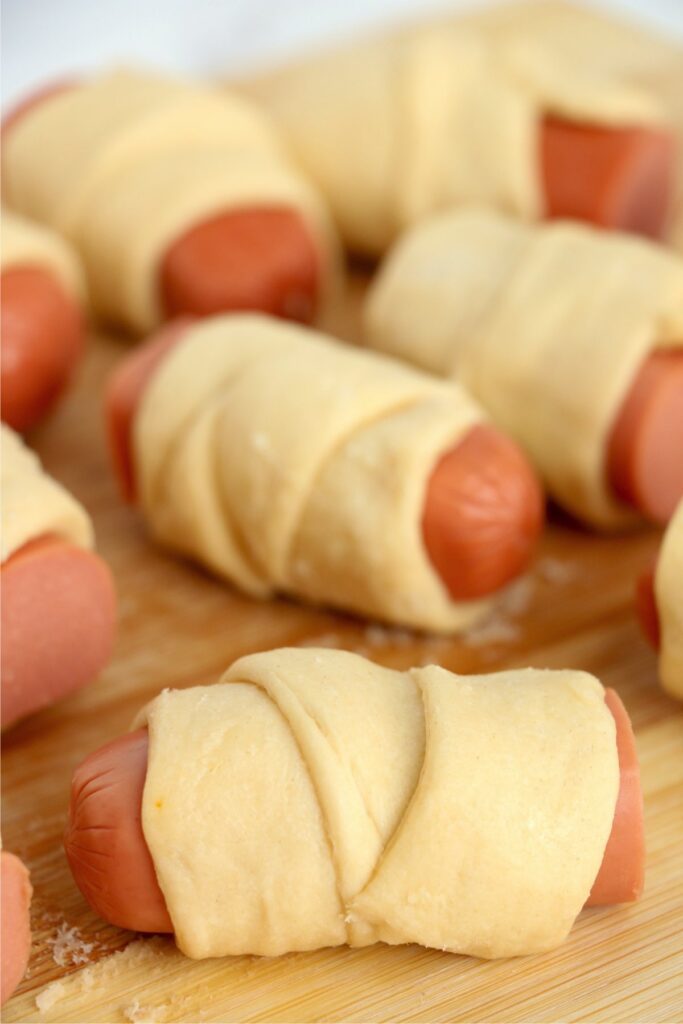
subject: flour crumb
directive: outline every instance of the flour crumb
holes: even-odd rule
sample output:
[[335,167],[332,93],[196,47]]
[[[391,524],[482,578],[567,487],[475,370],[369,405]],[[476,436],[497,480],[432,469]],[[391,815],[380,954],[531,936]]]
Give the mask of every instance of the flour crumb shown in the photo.
[[502,613],[514,617],[522,616],[530,607],[536,587],[535,581],[529,576],[523,576],[506,588],[499,603],[499,608]]
[[52,948],[52,954],[54,962],[61,967],[72,965],[82,965],[90,962],[89,954],[93,952],[95,944],[83,940],[77,927],[71,927],[64,921],[60,925],[55,936],[48,941]]
[[473,627],[463,634],[462,641],[466,646],[476,648],[497,645],[514,642],[519,636],[519,630],[512,622],[495,614],[493,617]]
[[342,641],[339,635],[334,633],[327,633],[317,636],[305,638],[299,644],[301,647],[339,648],[343,646]]
[[568,583],[575,579],[577,575],[577,566],[553,557],[547,557],[542,559],[537,563],[536,572],[538,578],[545,582],[553,584],[563,585]]
[[159,1024],[166,1020],[167,1014],[169,1008],[164,1004],[158,1006],[150,1007],[142,1006],[137,999],[130,1004],[122,1008],[122,1012],[126,1020],[132,1024]]
[[415,640],[414,636],[409,630],[393,627],[387,627],[377,623],[371,623],[364,629],[364,636],[365,640],[370,647],[377,647],[393,645],[400,647],[404,647],[409,645]]
[[271,453],[272,445],[269,436],[264,432],[260,432],[256,431],[251,436],[251,443],[253,448],[257,451],[265,455]]
[[49,985],[36,996],[35,1003],[38,1010],[41,1014],[48,1012],[62,999],[66,993],[65,985],[60,981],[55,981]]

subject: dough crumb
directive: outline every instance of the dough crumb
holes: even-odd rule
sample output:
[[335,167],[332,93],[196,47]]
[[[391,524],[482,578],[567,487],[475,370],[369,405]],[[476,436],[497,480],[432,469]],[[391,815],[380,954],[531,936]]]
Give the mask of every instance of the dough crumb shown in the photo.
[[67,922],[63,921],[58,928],[56,935],[47,941],[52,946],[52,954],[54,962],[60,967],[90,963],[90,954],[95,948],[95,944],[84,940],[76,926],[70,927]]
[[522,576],[508,587],[502,596],[499,606],[502,613],[515,617],[521,616],[527,612],[532,602],[536,588],[536,580],[530,576]]
[[463,635],[462,640],[465,646],[479,648],[515,642],[519,635],[519,631],[516,625],[498,614],[496,614],[471,628]]
[[300,642],[299,646],[304,647],[339,648],[343,647],[343,642],[341,637],[334,633],[327,633],[317,636],[305,638]]
[[137,999],[121,1010],[126,1020],[132,1024],[158,1024],[165,1021],[167,1016],[168,1007],[164,1004],[158,1006],[150,1007],[142,1006]]
[[536,582],[532,576],[523,576],[512,584],[505,590],[492,613],[482,621],[478,622],[463,634],[462,641],[467,647],[482,648],[493,647],[515,642],[519,637],[519,628],[513,620],[525,614],[530,607],[536,587]]
[[563,585],[575,579],[577,575],[577,566],[571,563],[565,562],[553,557],[547,557],[540,560],[536,567],[536,573],[541,580],[553,584]]
[[414,635],[409,630],[396,627],[390,627],[384,626],[378,623],[371,623],[365,628],[364,635],[366,641],[370,647],[379,647],[392,645],[402,647],[410,645],[415,639]]
[[[137,939],[130,942],[124,949],[114,952],[97,962],[93,962],[60,980],[47,985],[36,997],[36,1005],[41,1014],[47,1013],[58,1003],[64,1000],[77,1003],[85,997],[90,998],[93,991],[101,993],[124,983],[130,988],[153,976],[153,971],[158,976],[165,970],[169,957],[179,956],[173,945],[159,936],[148,939]],[[152,1024],[163,1021],[164,1016],[128,1018],[140,1024],[146,1019]],[[157,1006],[156,1011],[160,1013],[163,1008]]]
[[41,1014],[49,1011],[63,998],[66,993],[65,985],[60,981],[55,981],[49,985],[36,996],[35,1003],[38,1010]]

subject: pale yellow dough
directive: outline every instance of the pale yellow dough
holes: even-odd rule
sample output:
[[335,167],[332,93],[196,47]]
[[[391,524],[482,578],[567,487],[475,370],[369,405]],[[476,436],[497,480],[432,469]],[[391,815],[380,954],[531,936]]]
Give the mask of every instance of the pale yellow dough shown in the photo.
[[181,950],[193,958],[242,954],[275,955],[325,946],[412,943],[488,958],[537,953],[555,947],[566,937],[596,878],[611,829],[619,785],[615,727],[598,680],[582,672],[523,669],[482,676],[459,676],[433,666],[400,673],[341,651],[285,649],[248,656],[233,664],[219,685],[164,692],[144,710],[135,725],[149,724],[150,748],[142,811],[143,829]]
[[249,205],[285,205],[299,211],[309,225],[328,284],[334,276],[337,254],[327,215],[313,188],[289,164],[267,119],[244,98],[137,71],[118,71],[51,97],[13,126],[3,145],[4,191],[8,205],[65,233],[83,256],[96,312],[141,333],[150,330],[163,319],[158,292],[158,266],[168,246],[189,229],[214,214]]
[[10,428],[3,424],[0,427],[1,448],[0,489],[2,494],[0,562],[4,562],[16,551],[29,541],[46,534],[55,535],[84,548],[92,548],[94,541],[91,521],[84,509],[62,486],[44,472],[37,457]]
[[462,629],[484,613],[489,602],[453,602],[430,562],[423,542],[421,524],[427,481],[440,456],[457,444],[482,417],[480,409],[456,384],[444,383],[375,354],[337,344],[320,333],[257,315],[213,317],[191,328],[158,369],[144,394],[134,425],[133,456],[141,505],[154,535],[165,544],[192,557],[254,596],[264,597],[281,592],[406,625],[440,631]]
[[655,98],[677,140],[676,176],[670,228],[665,240],[683,254],[683,46],[680,39],[651,32],[643,22],[629,21],[604,10],[567,0],[526,0],[518,3],[501,3],[472,12],[465,18],[449,19],[451,28],[471,23],[497,41],[508,41],[522,37],[536,47],[558,66],[587,68],[591,78],[616,80]]
[[659,667],[662,686],[673,696],[683,700],[683,502],[682,500],[667,529],[658,559],[655,580],[655,590],[660,626],[660,650]]
[[371,347],[409,361],[439,376],[457,378],[479,400],[495,421],[521,444],[537,467],[553,497],[570,512],[593,525],[605,528],[621,527],[636,516],[613,496],[605,473],[606,444],[611,427],[642,362],[657,347],[683,347],[683,261],[676,254],[633,236],[606,233],[568,222],[533,227],[484,209],[463,209],[426,220],[407,233],[390,254],[370,290],[365,311],[366,336]]
[[0,269],[4,271],[16,267],[41,267],[53,272],[69,295],[73,296],[79,303],[85,300],[85,284],[82,270],[78,259],[71,246],[58,235],[47,229],[7,210],[2,209],[0,252]]
[[616,66],[609,69],[535,39],[521,29],[498,34],[472,23],[412,29],[381,39],[360,43],[292,66],[248,87],[274,116],[293,153],[327,198],[345,240],[354,249],[378,256],[406,226],[435,211],[464,203],[482,203],[527,220],[540,218],[544,207],[539,168],[539,134],[542,118],[550,112],[589,124],[612,126],[661,124],[666,120],[667,106],[627,78]]

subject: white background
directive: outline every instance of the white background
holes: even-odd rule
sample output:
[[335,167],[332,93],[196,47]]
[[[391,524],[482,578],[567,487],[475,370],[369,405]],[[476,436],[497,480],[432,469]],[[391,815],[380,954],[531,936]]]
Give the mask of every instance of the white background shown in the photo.
[[[2,103],[4,108],[34,86],[53,78],[87,70],[122,59],[143,61],[173,70],[209,74],[243,70],[309,48],[318,41],[349,35],[368,27],[422,15],[431,11],[475,6],[478,0],[2,0]],[[628,12],[683,39],[683,0],[592,0],[597,5]]]

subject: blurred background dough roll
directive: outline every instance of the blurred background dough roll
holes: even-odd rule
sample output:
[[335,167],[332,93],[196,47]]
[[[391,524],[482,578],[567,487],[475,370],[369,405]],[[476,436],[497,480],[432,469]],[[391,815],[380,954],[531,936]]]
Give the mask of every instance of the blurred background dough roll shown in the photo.
[[184,232],[218,213],[248,207],[285,207],[299,212],[309,229],[320,259],[323,278],[328,286],[336,271],[335,245],[325,209],[314,190],[288,162],[266,117],[245,98],[154,74],[120,70],[53,92],[15,119],[6,132],[3,147],[3,175],[6,200],[11,207],[52,227],[71,240],[83,257],[94,307],[99,315],[139,332],[154,328],[164,317],[159,277],[163,255]]
[[[459,380],[479,400],[498,425],[517,440],[534,462],[555,501],[594,527],[615,528],[634,521],[636,511],[615,494],[606,470],[611,430],[644,362],[655,352],[670,350],[676,360],[670,374],[678,389],[673,397],[673,425],[664,443],[670,446],[669,480],[680,482],[681,396],[683,341],[683,261],[674,253],[631,235],[607,234],[579,224],[526,225],[489,210],[474,208],[441,214],[414,227],[394,247],[370,289],[364,318],[368,344],[438,375]],[[668,518],[671,494],[655,518]]]

